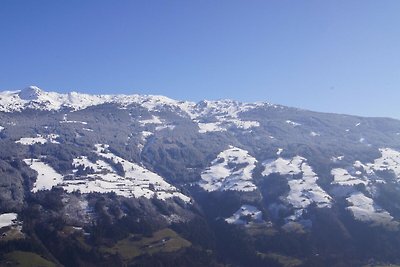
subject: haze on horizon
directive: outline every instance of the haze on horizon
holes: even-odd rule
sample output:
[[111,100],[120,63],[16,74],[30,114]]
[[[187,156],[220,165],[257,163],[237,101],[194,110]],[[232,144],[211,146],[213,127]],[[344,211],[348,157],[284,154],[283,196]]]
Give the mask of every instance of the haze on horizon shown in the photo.
[[160,94],[176,99],[196,101],[204,99],[215,99],[228,98],[246,102],[262,101],[319,111],[369,116],[382,116],[400,118],[400,110],[398,106],[400,78],[400,18],[398,14],[400,2],[396,1],[269,1],[129,1],[79,1],[57,2],[48,0],[38,1],[4,0],[0,5],[0,90],[22,89],[28,85],[36,85],[47,91],[67,92],[72,90],[95,94]]

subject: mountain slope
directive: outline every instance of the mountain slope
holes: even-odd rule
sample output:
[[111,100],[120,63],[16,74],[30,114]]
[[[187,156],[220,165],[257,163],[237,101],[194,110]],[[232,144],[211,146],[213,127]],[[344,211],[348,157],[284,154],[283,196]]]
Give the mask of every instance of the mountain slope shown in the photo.
[[[34,247],[29,250],[47,259],[67,266],[130,265],[152,263],[155,258],[164,265],[171,261],[179,265],[200,259],[204,260],[204,266],[231,264],[235,266],[283,266],[282,258],[307,266],[346,265],[363,265],[373,257],[377,263],[398,263],[400,259],[396,249],[400,244],[399,224],[400,220],[400,121],[386,118],[371,118],[314,112],[265,103],[242,103],[230,100],[191,102],[177,101],[162,96],[62,94],[50,92],[32,86],[22,90],[0,93],[0,214],[17,214],[17,218],[0,229],[8,237],[1,241],[2,253]],[[155,248],[138,248],[138,242],[146,243],[150,235],[174,230],[174,234],[159,240],[155,237]],[[134,249],[136,253],[123,257],[114,251]],[[74,251],[74,257],[68,257],[68,251]],[[177,243],[182,245],[170,250]]]

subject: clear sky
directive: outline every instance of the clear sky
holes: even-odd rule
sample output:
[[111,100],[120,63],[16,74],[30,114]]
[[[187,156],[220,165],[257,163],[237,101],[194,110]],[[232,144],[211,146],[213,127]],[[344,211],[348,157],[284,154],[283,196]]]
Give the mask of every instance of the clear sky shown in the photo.
[[180,0],[105,1],[99,0],[70,0],[66,1],[44,0],[0,0],[0,90],[19,89],[32,84],[49,91],[67,92],[73,90],[83,92],[104,94],[125,93],[162,94],[176,99],[197,101],[203,99],[229,98],[241,101],[263,101],[321,111],[371,116],[386,116],[400,118],[400,1],[396,0],[319,0],[313,1],[287,0]]

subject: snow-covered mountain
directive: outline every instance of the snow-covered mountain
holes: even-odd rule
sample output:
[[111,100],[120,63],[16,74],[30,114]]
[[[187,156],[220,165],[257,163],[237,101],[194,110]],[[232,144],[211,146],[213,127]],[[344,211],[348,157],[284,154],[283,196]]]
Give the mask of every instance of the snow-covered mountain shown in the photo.
[[[4,247],[20,246],[29,247],[41,246],[42,256],[58,264],[95,266],[101,263],[138,264],[150,254],[170,253],[168,257],[208,258],[207,265],[222,263],[244,266],[249,262],[260,265],[284,266],[283,259],[309,266],[326,266],[333,262],[354,265],[367,264],[372,257],[380,263],[397,263],[400,259],[395,252],[400,243],[400,121],[387,118],[368,118],[346,115],[321,113],[270,104],[266,102],[245,103],[229,100],[192,102],[178,101],[162,96],[128,95],[90,95],[73,92],[66,94],[44,91],[33,85],[22,90],[0,92],[0,231],[10,238],[0,242],[12,242]],[[65,246],[46,245],[50,238],[74,245],[75,257],[73,261],[66,257],[68,250]],[[153,234],[155,248],[137,245],[150,242],[145,235]],[[93,250],[93,259],[83,257],[88,246]],[[123,254],[123,246],[131,247],[137,254]],[[159,231],[175,232],[158,240]],[[243,254],[235,252],[245,244],[250,249]],[[367,242],[379,245],[368,250],[363,244]],[[174,249],[169,250],[168,240],[176,240]]]
[[4,112],[9,112],[20,111],[24,109],[53,110],[59,110],[63,108],[69,108],[73,110],[77,110],[84,109],[88,107],[108,103],[114,103],[123,106],[131,104],[139,104],[144,106],[149,109],[154,109],[164,105],[184,107],[187,106],[193,106],[193,104],[183,102],[175,101],[166,97],[160,96],[130,95],[92,95],[74,92],[64,94],[53,92],[46,92],[36,86],[30,86],[21,90],[13,91],[7,91],[0,93],[0,110]]

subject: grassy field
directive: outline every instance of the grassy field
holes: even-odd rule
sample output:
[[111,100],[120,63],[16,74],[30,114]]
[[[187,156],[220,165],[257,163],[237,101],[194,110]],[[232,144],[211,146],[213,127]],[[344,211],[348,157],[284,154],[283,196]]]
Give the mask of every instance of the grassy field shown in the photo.
[[29,252],[17,251],[13,251],[13,252],[5,254],[5,258],[6,260],[2,262],[0,262],[0,266],[9,266],[30,267],[53,267],[57,266],[53,263],[49,261],[34,253]]
[[276,261],[282,265],[284,267],[293,267],[300,266],[302,263],[302,261],[298,259],[282,255],[283,254],[273,253],[260,253],[259,251],[258,255],[263,258],[267,258],[272,259]]
[[278,231],[272,227],[267,223],[259,223],[257,224],[252,224],[248,225],[245,229],[247,233],[253,236],[258,236],[263,235],[272,236],[278,233]]
[[362,267],[400,267],[400,265],[390,264],[384,264],[382,265],[366,265]]
[[[5,241],[3,242],[14,240],[21,239],[25,238],[25,236],[21,231],[21,226],[13,226],[7,231],[1,234],[0,239],[0,241]],[[4,233],[4,237],[3,235]]]
[[168,228],[155,232],[152,237],[144,237],[137,235],[129,237],[119,241],[112,247],[102,247],[101,251],[113,254],[119,253],[126,262],[142,254],[152,254],[160,252],[171,252],[179,250],[179,249],[191,246],[191,243],[181,237],[175,232]]

